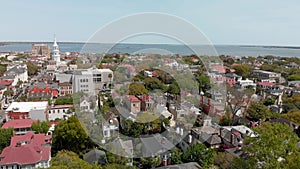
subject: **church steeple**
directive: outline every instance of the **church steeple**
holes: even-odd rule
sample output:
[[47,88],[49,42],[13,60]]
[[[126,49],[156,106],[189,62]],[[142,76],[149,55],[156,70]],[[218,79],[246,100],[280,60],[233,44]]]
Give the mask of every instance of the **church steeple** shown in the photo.
[[60,59],[59,48],[56,40],[56,36],[54,36],[53,50],[52,61],[53,59],[56,63],[56,65],[59,65],[60,63]]

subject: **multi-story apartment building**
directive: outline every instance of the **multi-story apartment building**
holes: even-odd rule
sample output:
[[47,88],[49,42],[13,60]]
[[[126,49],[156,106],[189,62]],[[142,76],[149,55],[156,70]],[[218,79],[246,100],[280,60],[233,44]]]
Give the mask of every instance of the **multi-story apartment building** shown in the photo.
[[258,70],[253,70],[250,72],[260,80],[267,80],[274,81],[278,80],[281,76],[281,74],[279,73],[272,72],[268,71]]
[[82,69],[74,70],[72,81],[73,87],[73,92],[83,92],[87,93],[92,94],[98,93],[98,91],[109,89],[111,87],[113,80],[113,72],[109,69],[98,69],[95,67],[88,69]]
[[73,91],[73,89],[72,84],[68,82],[63,82],[65,83],[59,83],[59,95],[61,96],[65,96],[72,95]]

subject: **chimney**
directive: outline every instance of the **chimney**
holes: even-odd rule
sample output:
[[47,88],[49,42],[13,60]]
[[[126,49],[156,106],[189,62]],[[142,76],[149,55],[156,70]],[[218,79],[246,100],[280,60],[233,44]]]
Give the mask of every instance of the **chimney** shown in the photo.
[[231,137],[231,144],[235,146],[236,144],[236,139],[234,134],[232,132]]
[[178,126],[176,129],[176,133],[179,134],[180,132],[180,128]]
[[224,134],[223,129],[224,128],[220,128],[220,135],[222,138]]
[[189,135],[189,138],[188,143],[191,144],[192,142],[192,135]]

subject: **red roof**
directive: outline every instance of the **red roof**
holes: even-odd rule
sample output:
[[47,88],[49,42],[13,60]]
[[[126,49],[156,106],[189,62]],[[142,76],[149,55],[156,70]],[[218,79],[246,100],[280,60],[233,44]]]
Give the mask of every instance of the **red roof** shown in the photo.
[[142,95],[142,101],[145,102],[150,100],[151,98],[151,96],[147,95]]
[[226,70],[228,67],[221,65],[215,65],[210,68],[213,70],[215,70],[219,72],[220,73],[226,73]]
[[41,146],[36,143],[31,143],[33,144],[28,144],[16,146],[12,146],[6,147],[3,151],[0,156],[0,158],[4,158],[0,161],[0,165],[17,164],[23,165],[30,164],[35,164],[41,161],[47,161],[50,159],[51,153],[51,148],[50,146],[46,147]]
[[236,131],[232,133],[237,136],[241,135],[241,133]]
[[58,125],[59,124],[58,120],[57,122],[49,122],[49,124],[50,126],[54,125]]
[[8,86],[12,84],[13,82],[13,80],[0,80],[0,84]]
[[271,82],[258,82],[258,85],[263,86],[274,86],[275,84]]
[[29,128],[31,127],[33,122],[35,122],[35,120],[29,119],[14,119],[16,120],[11,120],[6,122],[2,127],[3,128]]
[[67,108],[71,108],[74,106],[72,105],[53,105],[55,106],[50,106],[49,109],[60,109]]
[[152,74],[152,76],[158,76],[158,73],[155,71],[153,71]]
[[132,95],[128,95],[129,100],[132,102],[140,102],[140,101],[136,96]]
[[40,134],[34,134],[33,132],[29,132],[24,135],[13,136],[11,139],[10,146],[16,146],[18,142],[24,142],[26,141],[28,143],[36,143],[40,145],[43,145],[51,143],[52,137],[52,135]]

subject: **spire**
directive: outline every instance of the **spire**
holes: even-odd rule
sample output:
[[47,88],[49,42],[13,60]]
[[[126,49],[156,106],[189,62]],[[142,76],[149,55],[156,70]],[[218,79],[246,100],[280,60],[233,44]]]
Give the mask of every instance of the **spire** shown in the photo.
[[56,63],[56,65],[59,65],[60,63],[60,58],[59,49],[56,39],[56,35],[54,35],[53,51],[52,58]]
[[56,34],[54,34],[54,42],[53,46],[58,46],[57,43],[56,38]]

